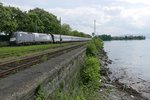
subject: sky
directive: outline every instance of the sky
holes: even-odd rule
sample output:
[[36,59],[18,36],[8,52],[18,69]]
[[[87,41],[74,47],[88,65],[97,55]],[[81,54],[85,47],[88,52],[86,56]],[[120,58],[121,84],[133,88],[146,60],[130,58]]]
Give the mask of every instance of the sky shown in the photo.
[[21,10],[26,11],[38,7],[50,12],[57,16],[62,18],[62,23],[66,23],[70,25],[72,29],[84,32],[91,35],[93,33],[94,29],[93,30],[94,24],[94,20],[96,20],[96,34],[98,35],[102,34],[119,35],[130,35],[128,34],[137,35],[146,35],[146,36],[150,35],[150,24],[149,26],[150,20],[150,0],[0,0],[3,4],[3,5],[8,6],[8,5],[20,8]]

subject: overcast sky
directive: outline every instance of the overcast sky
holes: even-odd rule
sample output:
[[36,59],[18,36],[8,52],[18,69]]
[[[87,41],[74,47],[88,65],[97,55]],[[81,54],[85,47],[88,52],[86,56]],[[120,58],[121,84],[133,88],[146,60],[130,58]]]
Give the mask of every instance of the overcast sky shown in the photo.
[[62,18],[62,23],[68,23],[74,29],[85,32],[89,34],[93,33],[93,22],[95,18],[97,22],[97,34],[110,34],[114,35],[129,34],[139,34],[150,35],[150,0],[2,0],[0,1],[4,4],[2,5],[7,5],[14,6],[26,11],[30,9],[32,9],[36,7],[42,8],[56,15],[57,16],[61,16]]

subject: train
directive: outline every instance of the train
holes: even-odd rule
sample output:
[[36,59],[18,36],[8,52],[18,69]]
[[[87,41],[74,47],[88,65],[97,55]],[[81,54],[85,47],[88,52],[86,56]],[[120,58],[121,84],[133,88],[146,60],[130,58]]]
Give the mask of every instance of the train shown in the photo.
[[82,42],[91,40],[91,38],[78,37],[74,36],[63,35],[57,34],[51,34],[41,33],[25,32],[14,32],[11,38],[10,37],[10,42],[11,46],[12,44],[19,45],[30,44],[34,44],[49,43],[57,43],[72,42]]

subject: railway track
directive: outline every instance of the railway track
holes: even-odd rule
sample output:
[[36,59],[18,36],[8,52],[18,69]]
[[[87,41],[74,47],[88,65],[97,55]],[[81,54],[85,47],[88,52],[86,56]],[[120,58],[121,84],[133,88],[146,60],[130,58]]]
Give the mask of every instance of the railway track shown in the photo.
[[48,51],[34,56],[30,57],[23,58],[19,60],[10,61],[3,63],[0,64],[0,78],[3,78],[15,73],[19,71],[21,71],[34,65],[45,61],[57,56],[61,55],[72,50],[80,47],[85,45],[85,43],[82,44],[74,45],[62,47],[60,48],[56,48],[53,50]]

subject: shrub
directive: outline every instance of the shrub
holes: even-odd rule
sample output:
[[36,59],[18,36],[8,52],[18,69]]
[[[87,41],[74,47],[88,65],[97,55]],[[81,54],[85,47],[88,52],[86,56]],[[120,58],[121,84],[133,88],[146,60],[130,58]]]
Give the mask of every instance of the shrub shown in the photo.
[[92,42],[94,41],[92,41],[88,43],[86,51],[86,55],[89,56],[96,56],[98,52],[98,51],[94,43]]
[[4,47],[9,45],[9,42],[0,42],[0,47]]
[[102,49],[103,49],[103,43],[101,39],[96,38],[94,39],[93,40],[93,41],[98,51]]
[[10,37],[9,35],[0,35],[0,42],[9,41]]
[[46,100],[47,95],[48,97],[47,93],[42,90],[41,86],[39,86],[36,91],[36,95],[35,93],[36,97],[35,99],[38,100]]
[[90,88],[97,89],[98,88],[100,83],[99,84],[100,76],[99,72],[100,68],[100,64],[97,58],[95,57],[87,57],[86,59],[84,69],[83,67],[82,78],[83,84]]
[[96,38],[95,37],[92,41],[88,42],[86,52],[87,57],[88,56],[92,56],[96,57],[99,51],[103,49],[103,44],[102,40]]

